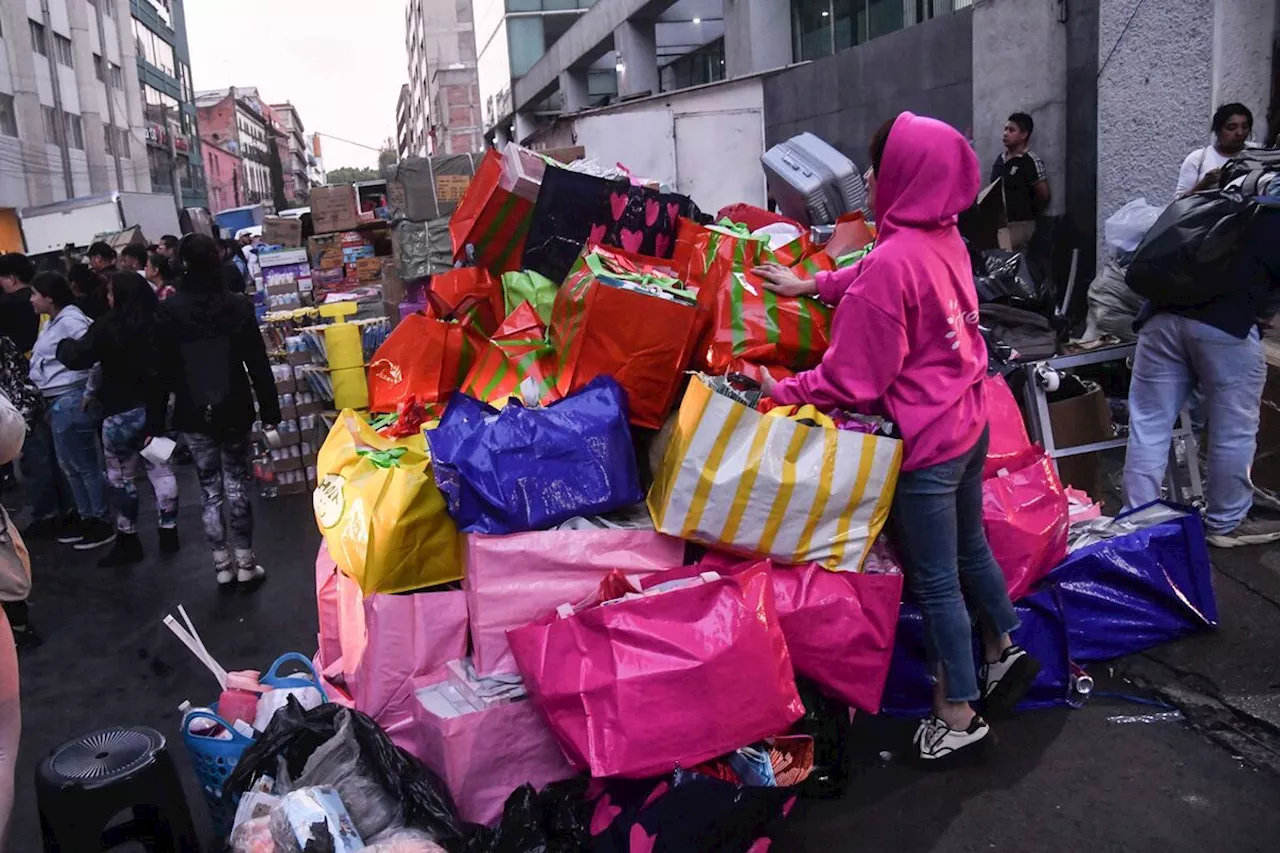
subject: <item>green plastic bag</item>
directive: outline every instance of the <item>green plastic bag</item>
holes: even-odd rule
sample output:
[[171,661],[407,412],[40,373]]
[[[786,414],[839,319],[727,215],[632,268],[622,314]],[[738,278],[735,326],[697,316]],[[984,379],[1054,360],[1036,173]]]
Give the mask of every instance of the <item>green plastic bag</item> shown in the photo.
[[502,283],[506,312],[508,316],[524,301],[529,302],[544,325],[550,323],[553,308],[558,290],[558,284],[534,271],[516,271],[503,274]]

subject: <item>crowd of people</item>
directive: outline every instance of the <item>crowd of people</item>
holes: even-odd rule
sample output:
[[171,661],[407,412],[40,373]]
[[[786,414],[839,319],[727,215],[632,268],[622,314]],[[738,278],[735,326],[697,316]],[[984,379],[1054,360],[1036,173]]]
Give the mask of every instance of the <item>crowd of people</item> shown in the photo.
[[[144,471],[155,494],[159,552],[178,552],[178,481],[173,466],[186,453],[195,462],[201,490],[203,526],[218,585],[255,585],[266,575],[254,556],[249,491],[252,425],[258,417],[250,384],[258,399],[264,426],[279,422],[279,408],[269,364],[251,302],[244,296],[245,278],[229,255],[240,251],[200,234],[181,239],[167,235],[155,246],[129,245],[118,253],[103,241],[91,245],[83,261],[65,265],[63,270],[38,272],[30,259],[16,252],[0,256],[0,389],[25,419],[27,433],[17,467],[30,520],[22,531],[25,540],[53,540],[81,551],[110,546],[98,566],[115,569],[142,561],[146,552],[139,531],[138,475]],[[30,633],[22,602],[5,605],[21,647]]]

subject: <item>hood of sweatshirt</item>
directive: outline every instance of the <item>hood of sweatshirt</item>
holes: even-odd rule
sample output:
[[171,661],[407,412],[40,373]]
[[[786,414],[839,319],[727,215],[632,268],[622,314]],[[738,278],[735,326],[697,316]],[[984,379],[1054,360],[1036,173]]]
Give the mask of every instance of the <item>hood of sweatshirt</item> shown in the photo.
[[958,215],[973,204],[980,188],[980,171],[977,159],[967,140],[951,126],[941,121],[904,112],[896,119],[889,134],[876,179],[875,197],[877,218],[881,239],[888,239],[902,229],[932,230],[955,225]]

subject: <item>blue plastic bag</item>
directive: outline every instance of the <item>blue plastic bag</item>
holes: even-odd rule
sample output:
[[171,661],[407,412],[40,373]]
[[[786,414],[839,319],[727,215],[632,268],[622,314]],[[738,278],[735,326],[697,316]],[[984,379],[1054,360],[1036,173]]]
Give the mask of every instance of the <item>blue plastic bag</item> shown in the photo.
[[633,505],[643,498],[629,425],[626,394],[610,376],[595,379],[579,391],[544,408],[526,408],[513,400],[502,411],[455,392],[437,429],[426,431],[438,487],[446,499],[448,511],[462,532],[501,534],[547,529],[576,516],[594,516]]
[[[1066,616],[1073,659],[1081,663],[1109,660],[1138,652],[1218,625],[1218,617],[1209,554],[1202,523],[1196,511],[1166,504],[1181,516],[1079,549],[1048,575],[1045,582],[1056,587]],[[1148,509],[1144,507],[1119,517],[1118,523]]]
[[[1053,589],[1043,589],[1014,603],[1021,626],[1013,632],[1012,639],[1040,661],[1041,671],[1018,709],[1028,710],[1069,704],[1071,686],[1071,650],[1062,608]],[[903,602],[900,612],[894,651],[882,703],[882,712],[891,716],[924,717],[931,711],[933,683],[925,652],[922,615],[913,602]],[[982,661],[981,644],[975,635],[975,672],[979,672]]]

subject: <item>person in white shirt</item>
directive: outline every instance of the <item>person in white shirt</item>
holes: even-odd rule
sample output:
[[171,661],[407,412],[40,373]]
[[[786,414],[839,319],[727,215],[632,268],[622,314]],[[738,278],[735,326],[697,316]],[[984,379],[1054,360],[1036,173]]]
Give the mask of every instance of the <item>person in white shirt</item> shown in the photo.
[[1191,152],[1185,159],[1180,170],[1174,198],[1180,198],[1199,188],[1211,175],[1215,178],[1219,169],[1246,147],[1253,130],[1253,113],[1241,103],[1229,103],[1218,108],[1213,117],[1212,126],[1214,142]]

